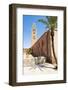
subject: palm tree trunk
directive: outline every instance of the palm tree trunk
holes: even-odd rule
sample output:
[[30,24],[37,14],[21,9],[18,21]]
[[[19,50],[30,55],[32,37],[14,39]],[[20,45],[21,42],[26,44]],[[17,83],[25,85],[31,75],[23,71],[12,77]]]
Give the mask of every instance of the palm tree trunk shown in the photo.
[[[56,64],[57,64],[57,59],[55,54],[54,43],[54,33],[53,31],[51,35],[52,41],[52,46],[53,54]],[[56,67],[57,70],[57,65]]]

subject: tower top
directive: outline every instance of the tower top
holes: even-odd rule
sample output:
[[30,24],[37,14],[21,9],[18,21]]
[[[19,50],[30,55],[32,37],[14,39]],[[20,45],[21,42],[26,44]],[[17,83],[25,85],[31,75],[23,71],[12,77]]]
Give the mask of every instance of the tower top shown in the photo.
[[32,26],[32,46],[37,40],[37,34],[36,23],[33,23]]
[[36,23],[33,23],[32,25],[32,29],[36,29]]

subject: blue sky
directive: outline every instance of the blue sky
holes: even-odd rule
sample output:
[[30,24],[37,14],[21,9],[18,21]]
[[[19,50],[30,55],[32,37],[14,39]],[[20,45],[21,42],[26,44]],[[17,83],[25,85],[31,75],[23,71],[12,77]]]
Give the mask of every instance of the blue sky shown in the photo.
[[43,18],[47,19],[46,18],[45,16],[41,16],[31,15],[23,15],[23,33],[24,41],[23,39],[24,48],[30,48],[31,46],[31,39],[32,25],[34,23],[36,23],[37,33],[37,37],[39,38],[45,31],[46,33],[46,29],[45,25],[40,22],[37,21],[40,19],[45,19]]

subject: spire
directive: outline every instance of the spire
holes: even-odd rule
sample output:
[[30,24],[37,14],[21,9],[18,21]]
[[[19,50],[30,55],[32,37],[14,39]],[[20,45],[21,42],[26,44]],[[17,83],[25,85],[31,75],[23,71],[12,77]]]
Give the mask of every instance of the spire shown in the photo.
[[32,25],[32,29],[36,29],[36,23],[33,23]]

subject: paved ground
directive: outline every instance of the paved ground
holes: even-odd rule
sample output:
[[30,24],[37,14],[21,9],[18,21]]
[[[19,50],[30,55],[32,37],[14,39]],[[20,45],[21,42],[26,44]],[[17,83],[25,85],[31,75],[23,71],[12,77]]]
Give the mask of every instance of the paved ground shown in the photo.
[[24,67],[24,74],[28,75],[29,73],[29,75],[38,74],[55,74],[59,71],[54,69],[53,70],[54,66],[52,64],[46,63],[45,62],[45,66],[41,65],[40,66],[38,65],[34,65],[30,67]]

